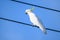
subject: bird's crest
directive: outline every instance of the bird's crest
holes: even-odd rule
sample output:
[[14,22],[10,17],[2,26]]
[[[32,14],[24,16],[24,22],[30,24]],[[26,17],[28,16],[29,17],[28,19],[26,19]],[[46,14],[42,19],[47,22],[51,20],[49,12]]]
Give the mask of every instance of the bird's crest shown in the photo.
[[33,11],[34,9],[34,7],[33,7],[29,10]]

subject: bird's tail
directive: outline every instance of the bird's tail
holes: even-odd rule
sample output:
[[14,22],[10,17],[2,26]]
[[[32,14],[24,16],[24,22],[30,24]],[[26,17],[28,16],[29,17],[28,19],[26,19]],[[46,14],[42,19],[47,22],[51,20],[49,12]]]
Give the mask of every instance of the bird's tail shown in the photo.
[[43,32],[45,33],[43,34],[47,34],[46,28],[43,26],[39,26],[39,27],[42,31]]

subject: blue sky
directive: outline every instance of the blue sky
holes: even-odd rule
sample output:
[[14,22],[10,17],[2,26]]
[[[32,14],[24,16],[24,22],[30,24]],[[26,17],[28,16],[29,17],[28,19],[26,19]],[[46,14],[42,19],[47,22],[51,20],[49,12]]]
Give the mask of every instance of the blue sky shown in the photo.
[[[19,24],[7,21],[1,20],[0,21],[0,33],[1,37],[0,35],[0,40],[60,40],[60,33],[47,30],[47,35],[44,34],[40,29],[32,27],[33,26],[22,25],[24,24]],[[25,10],[33,7],[34,6],[31,6],[19,3],[8,0],[0,0],[0,17],[2,17],[14,20],[19,21],[30,24],[32,24],[29,19],[28,15],[25,14]],[[48,28],[56,29],[60,30],[60,13],[58,12],[53,11],[40,8],[36,7],[34,7],[34,11],[33,11],[41,20],[44,26]],[[19,0],[21,1],[30,3],[42,6],[55,9],[60,10],[60,0]]]

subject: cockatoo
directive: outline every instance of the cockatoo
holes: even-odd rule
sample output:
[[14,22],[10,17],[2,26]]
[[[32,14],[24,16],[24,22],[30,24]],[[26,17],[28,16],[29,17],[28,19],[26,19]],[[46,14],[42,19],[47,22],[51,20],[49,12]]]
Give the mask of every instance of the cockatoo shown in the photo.
[[45,28],[39,20],[37,16],[31,11],[33,11],[33,7],[32,9],[28,9],[25,11],[28,16],[29,16],[30,20],[31,21],[33,25],[38,26],[46,35],[47,33]]

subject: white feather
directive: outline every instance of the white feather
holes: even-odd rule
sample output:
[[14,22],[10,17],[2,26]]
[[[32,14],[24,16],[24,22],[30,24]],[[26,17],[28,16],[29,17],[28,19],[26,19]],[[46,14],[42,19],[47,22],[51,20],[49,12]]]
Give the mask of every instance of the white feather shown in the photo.
[[38,26],[45,34],[47,33],[45,28],[41,23],[38,18],[32,11],[31,9],[27,9],[26,12],[29,16],[30,20],[33,24],[34,25]]

